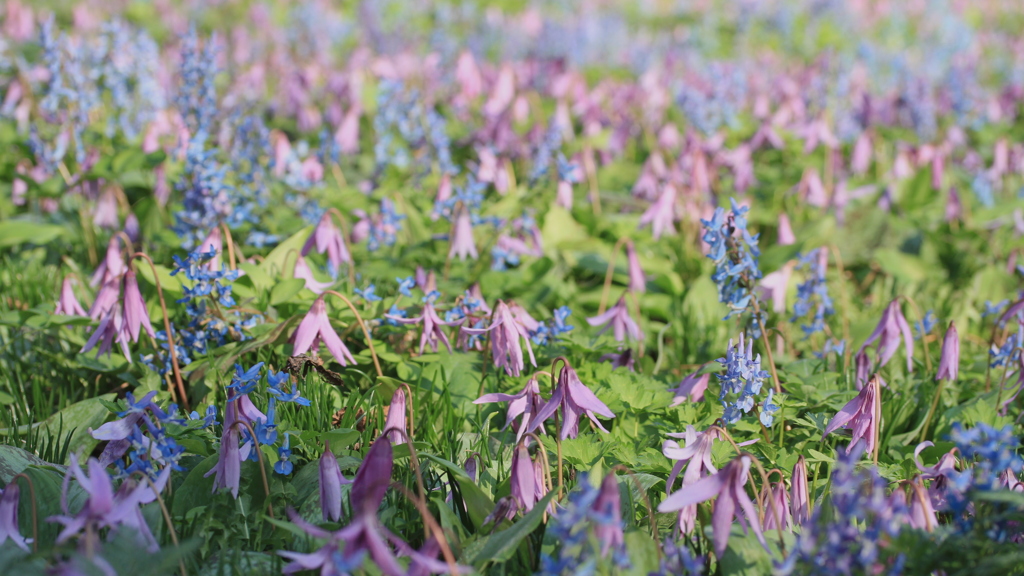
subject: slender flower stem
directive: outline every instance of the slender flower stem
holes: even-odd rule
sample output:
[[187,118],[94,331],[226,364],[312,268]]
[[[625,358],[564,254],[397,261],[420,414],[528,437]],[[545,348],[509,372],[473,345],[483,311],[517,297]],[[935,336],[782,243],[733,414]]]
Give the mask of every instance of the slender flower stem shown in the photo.
[[849,314],[850,304],[845,284],[846,276],[842,258],[838,247],[834,245],[829,245],[836,263],[836,267],[839,274],[839,287],[841,298],[843,302],[844,312],[842,316],[843,334],[843,338],[847,345],[844,348],[843,361],[844,371],[848,369],[849,365],[849,360],[851,352],[850,339]]
[[117,231],[113,233],[114,237],[120,238],[125,245],[125,248],[129,251],[133,251],[133,243],[128,235],[123,231]]
[[548,458],[546,450],[539,436],[533,432],[524,433],[524,438],[531,437],[538,443],[538,454],[542,457],[544,465],[544,473],[546,484],[546,489],[549,491],[553,490],[554,485],[550,469],[550,462]]
[[[786,555],[786,551],[782,528],[781,516],[774,498],[768,498],[769,503],[775,523],[778,535],[780,552],[784,558]],[[744,455],[748,456],[756,467],[761,477],[767,491],[770,484],[769,478],[760,462],[752,454],[744,453]],[[755,495],[758,493],[751,479],[751,484],[755,491]]]
[[177,396],[177,401],[182,404],[186,413],[190,410],[189,402],[183,382],[178,361],[175,342],[171,327],[166,303],[155,264],[148,254],[140,251],[133,254],[131,258],[142,258],[147,261],[151,269],[155,286],[157,290],[160,304],[163,316],[163,320],[169,349],[173,372],[177,389],[177,395],[174,390],[170,390],[172,396]]
[[[382,435],[392,432],[399,433],[403,436],[409,449],[410,455],[410,463],[414,471],[420,500],[425,501],[426,497],[426,492],[421,469],[415,448],[414,449],[412,438],[405,431],[398,428],[392,428],[382,432]],[[426,531],[427,527],[425,525],[425,537],[429,537],[429,533]]]
[[378,377],[384,376],[376,353],[373,344],[371,336],[360,314],[350,300],[345,296],[333,290],[326,290],[324,294],[330,294],[339,298],[344,301],[349,308],[354,314],[365,336],[369,350],[371,354]]
[[625,244],[632,241],[627,238],[620,238],[615,244],[609,261],[604,280],[601,298],[599,306],[598,315],[603,314],[606,310],[609,292],[613,277],[617,255],[621,247]]
[[[555,416],[555,428],[556,452],[558,464],[558,499],[562,500],[564,484],[563,465],[563,457],[561,443],[561,434],[558,428],[558,415],[556,411]],[[558,362],[563,362],[563,367],[569,365],[567,358],[563,356],[559,356],[552,361],[551,378],[552,395],[556,389],[555,368]]]
[[662,552],[660,543],[661,541],[656,520],[656,514],[646,491],[643,487],[633,470],[621,464],[618,464],[612,467],[612,470],[621,470],[628,474],[642,497],[645,505],[647,509],[650,526],[652,531],[652,535],[656,542],[659,542],[657,549],[659,558],[661,557]]
[[424,522],[424,528],[428,535],[432,532],[435,539],[438,543],[448,565],[450,576],[459,576],[460,571],[443,530],[427,509],[425,502],[418,498],[413,494],[403,485],[397,482],[392,482],[391,487],[399,491],[414,504],[421,516]]
[[881,440],[881,420],[882,416],[881,405],[881,380],[876,375],[873,379],[872,385],[875,387],[875,438],[873,454],[873,462],[877,467]]
[[[919,439],[919,442],[923,442],[926,438],[929,426],[939,403],[945,382],[945,379],[940,379],[931,405],[925,419]],[[996,407],[998,408],[998,401]]]
[[[162,513],[172,541],[177,550],[180,545],[173,524],[171,517],[164,501],[157,488],[150,477],[140,472],[141,477],[147,482],[153,491]],[[186,568],[183,559],[179,557],[179,567],[182,576],[187,576]]]
[[774,385],[775,392],[782,394],[782,390],[779,378],[776,369],[770,343],[767,336],[767,332],[761,317],[760,307],[756,298],[752,299],[754,311],[754,316],[757,321],[761,335]]
[[237,270],[237,264],[235,252],[235,248],[233,238],[227,224],[222,222],[221,224],[221,228],[224,233],[228,248],[229,260],[231,270]]
[[253,429],[249,423],[243,420],[239,420],[232,425],[242,425],[247,429],[253,442],[253,448],[257,455],[259,466],[267,503],[268,513],[271,518],[275,518],[272,505],[270,498],[270,494],[269,485],[266,473],[262,452]]
[[1013,349],[1006,361],[1003,374],[1000,380],[995,407],[999,410],[1002,400],[1002,396],[1005,388],[1005,382],[1008,376],[1009,366],[1016,354],[1022,368],[1024,368],[1024,348],[1018,346]]
[[[348,235],[346,221],[342,214],[337,208],[332,207],[327,210],[336,217],[341,235],[342,241],[349,255],[348,274],[350,285],[355,286],[354,256],[348,240]],[[340,174],[340,168],[335,164],[335,168]],[[344,177],[342,175],[342,182]]]
[[38,553],[38,503],[34,483],[30,477],[24,473],[19,473],[13,477],[10,483],[12,484],[16,482],[18,478],[23,478],[28,483],[31,499],[32,521],[33,540],[32,541],[33,553]]
[[405,388],[407,392],[408,402],[407,401],[408,407],[409,432],[408,434],[410,438],[414,437],[414,433],[415,411],[413,403],[413,393],[409,384],[401,381],[400,385]]

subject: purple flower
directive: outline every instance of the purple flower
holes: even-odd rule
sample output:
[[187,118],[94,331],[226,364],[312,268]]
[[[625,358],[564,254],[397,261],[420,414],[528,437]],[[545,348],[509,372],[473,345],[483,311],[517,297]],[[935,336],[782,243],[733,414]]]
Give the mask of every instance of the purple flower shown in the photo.
[[957,379],[960,356],[960,343],[958,333],[954,323],[951,321],[944,337],[941,352],[941,357],[936,377],[936,381],[944,378],[952,381]]
[[108,271],[104,274],[102,284],[90,309],[88,314],[91,319],[98,320],[108,312],[116,307],[121,288],[120,276],[116,276]]
[[595,511],[607,520],[596,524],[594,530],[597,538],[601,545],[601,556],[605,558],[612,549],[620,549],[625,546],[621,507],[621,498],[618,480],[613,471],[605,477],[598,492],[598,496],[593,505]]
[[325,211],[313,232],[302,247],[301,256],[305,256],[315,247],[317,252],[321,254],[326,252],[332,276],[336,274],[341,264],[346,263],[352,264],[352,259],[344,240],[343,236],[332,220],[330,212]]
[[648,224],[651,224],[653,237],[657,240],[663,234],[675,235],[674,223],[676,216],[676,201],[677,193],[675,187],[667,183],[658,197],[641,216],[639,223],[641,228]]
[[126,359],[131,363],[131,354],[127,344],[130,336],[127,330],[127,326],[123,318],[121,308],[116,306],[107,311],[94,331],[79,353],[85,353],[98,346],[97,357],[105,353],[109,355],[115,341],[119,344]]
[[640,330],[636,322],[630,317],[624,294],[614,306],[602,314],[595,317],[587,318],[587,322],[592,326],[606,325],[597,333],[600,334],[611,328],[615,339],[620,342],[625,341],[627,333],[632,340],[643,340],[643,334]]
[[385,434],[394,445],[404,444],[406,442],[405,435],[407,431],[406,402],[406,395],[404,389],[399,388],[393,395],[383,429]]
[[767,549],[754,504],[744,489],[751,463],[750,456],[742,455],[733,460],[717,473],[700,479],[692,485],[670,495],[658,507],[658,512],[670,512],[680,510],[688,506],[700,503],[717,496],[712,515],[712,521],[714,548],[717,556],[721,557],[727,546],[732,520],[734,516],[744,528],[748,523],[761,544]]
[[472,224],[470,212],[467,208],[463,208],[456,217],[450,241],[450,246],[448,257],[458,256],[460,260],[464,260],[468,255],[473,259],[478,259],[478,253],[474,242]]
[[6,488],[0,491],[0,545],[2,545],[9,537],[15,545],[27,552],[29,549],[27,543],[31,542],[31,539],[26,539],[20,534],[18,520],[18,508],[20,489],[16,483],[11,482]]
[[333,285],[333,282],[321,282],[316,279],[307,263],[300,254],[296,259],[293,271],[293,277],[304,281],[304,287],[316,294],[321,294]]
[[[93,457],[89,459],[87,465],[89,472],[88,477],[82,470],[75,455],[71,455],[71,464],[64,481],[61,502],[63,515],[51,517],[48,521],[60,523],[64,526],[56,542],[61,543],[82,532],[93,534],[104,528],[115,529],[122,526],[133,528],[137,536],[149,547],[155,544],[150,533],[146,539],[146,534],[142,533],[138,524],[140,517],[139,505],[154,501],[156,496],[148,483],[124,486],[115,494],[112,482],[103,465]],[[67,498],[70,481],[73,476],[87,495],[86,503],[76,516],[69,516]],[[154,483],[157,493],[162,490],[170,476],[171,467],[167,466],[159,475]]]
[[386,314],[386,318],[402,324],[423,324],[419,352],[422,355],[428,342],[433,352],[437,352],[439,341],[444,344],[450,354],[452,349],[447,335],[441,330],[440,326],[454,326],[460,324],[462,320],[450,322],[443,321],[438,315],[432,301],[426,299],[420,316],[407,318]]
[[801,455],[795,465],[791,478],[791,491],[789,500],[791,508],[791,517],[794,524],[799,525],[803,525],[810,517],[810,507],[811,501],[808,483],[807,471],[805,458]]
[[125,272],[123,279],[124,291],[123,290],[124,322],[133,342],[137,342],[139,337],[141,328],[145,328],[146,332],[151,338],[155,336],[154,330],[151,324],[145,301],[140,292],[134,271],[130,269]]
[[762,492],[761,499],[765,504],[765,512],[762,524],[763,530],[767,531],[775,529],[780,526],[783,529],[790,529],[793,523],[790,511],[790,504],[784,481],[780,480],[769,486]]
[[[532,376],[521,392],[515,395],[498,393],[486,394],[475,400],[473,404],[479,404],[497,402],[509,402],[506,415],[506,422],[503,429],[507,428],[517,416],[523,416],[517,430],[516,442],[520,441],[526,430],[527,425],[535,414],[543,407],[544,401],[541,396],[537,376]],[[539,429],[544,432],[543,423],[539,424]]]
[[646,278],[641,266],[634,246],[632,242],[627,242],[626,246],[629,280],[629,289],[635,294],[641,294],[646,292]]
[[353,483],[343,476],[336,458],[327,444],[319,462],[319,487],[321,507],[324,521],[339,521],[341,517],[341,485]]
[[876,328],[862,346],[858,353],[863,352],[865,348],[876,340],[879,340],[878,349],[878,368],[882,367],[892,358],[899,346],[901,337],[905,347],[907,367],[908,372],[912,372],[913,366],[913,337],[910,327],[900,309],[898,298],[894,299],[886,308]]
[[[538,486],[535,473],[534,464],[529,455],[527,445],[529,438],[527,442],[518,443],[514,449],[511,464],[510,489],[512,497],[515,501],[519,510],[530,511],[543,496],[543,486]],[[510,509],[507,517],[510,519],[515,515],[516,509]]]
[[503,367],[508,375],[519,377],[524,366],[524,361],[520,339],[524,340],[532,365],[536,366],[536,361],[533,354],[528,330],[516,321],[509,307],[503,302],[499,300],[494,308],[491,325],[485,328],[473,328],[461,327],[462,332],[471,335],[478,335],[490,332],[492,355],[495,367]]
[[224,488],[229,488],[233,497],[237,498],[240,485],[241,463],[244,459],[239,447],[240,435],[238,428],[238,416],[239,402],[231,402],[229,398],[225,412],[224,425],[222,434],[218,461],[214,467],[203,476],[215,475],[213,487],[214,492]]
[[315,300],[309,311],[291,337],[293,345],[293,355],[303,354],[312,349],[316,353],[319,349],[319,345],[322,341],[338,362],[343,366],[356,361],[330,324],[326,311],[326,306],[322,296]]
[[862,388],[858,394],[840,410],[825,429],[823,438],[840,427],[847,426],[853,430],[853,437],[847,448],[848,455],[862,437],[866,445],[866,452],[872,453],[878,440],[877,435],[876,415],[879,399],[876,393],[878,386],[871,383],[879,377],[875,376],[869,383]]
[[580,418],[586,415],[597,428],[604,432],[608,432],[599,421],[595,414],[608,418],[616,418],[613,412],[594,395],[594,393],[581,382],[577,374],[567,361],[564,361],[553,393],[549,401],[533,416],[525,432],[530,432],[538,428],[561,407],[561,439],[574,438],[578,436]]
[[677,406],[688,400],[695,403],[703,401],[704,395],[709,383],[710,374],[698,374],[699,371],[686,376],[675,388],[670,388],[669,391],[675,393],[671,407]]
[[63,281],[60,297],[55,310],[53,314],[61,315],[82,316],[84,317],[88,315],[77,299],[74,293],[70,277],[65,277]]
[[[351,573],[358,567],[364,557],[368,557],[385,576],[404,576],[406,572],[397,559],[389,544],[402,554],[410,557],[421,573],[441,573],[448,570],[448,565],[429,555],[430,548],[425,546],[426,553],[415,550],[384,527],[376,516],[390,483],[393,466],[393,454],[390,441],[383,435],[373,443],[353,481],[349,497],[353,518],[347,526],[333,533],[308,523],[293,511],[289,511],[290,520],[311,536],[328,541],[322,547],[309,554],[283,551],[277,553],[291,561],[282,571],[289,574],[305,570],[318,570],[322,576],[338,576]],[[345,547],[339,551],[339,546],[343,542]]]

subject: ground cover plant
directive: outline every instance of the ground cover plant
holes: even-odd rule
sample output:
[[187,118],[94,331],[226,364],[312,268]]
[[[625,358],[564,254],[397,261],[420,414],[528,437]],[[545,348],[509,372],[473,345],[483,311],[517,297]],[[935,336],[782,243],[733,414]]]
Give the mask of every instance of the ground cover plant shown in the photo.
[[7,2],[0,20],[0,573],[33,575],[424,574],[950,575],[1024,573],[1024,489],[1020,439],[1024,380],[1024,146],[1022,8],[1001,2],[438,2]]

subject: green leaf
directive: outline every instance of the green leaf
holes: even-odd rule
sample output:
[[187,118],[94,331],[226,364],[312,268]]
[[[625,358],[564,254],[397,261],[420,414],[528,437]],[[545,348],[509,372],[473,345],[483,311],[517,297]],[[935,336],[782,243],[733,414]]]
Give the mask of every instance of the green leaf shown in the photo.
[[[111,393],[88,399],[72,404],[41,422],[19,427],[17,432],[22,435],[27,434],[30,428],[42,428],[46,435],[57,434],[58,430],[63,430],[64,434],[71,433],[68,449],[69,455],[81,452],[88,455],[98,443],[90,434],[89,430],[97,428],[104,423],[110,413],[102,401],[113,401],[117,395]],[[10,436],[14,431],[10,428],[0,429],[0,436]],[[63,442],[64,438],[51,438],[51,441]]]
[[290,261],[293,265],[296,258],[303,245],[308,238],[312,231],[312,226],[307,226],[296,233],[280,244],[271,251],[260,265],[260,267],[266,275],[272,277],[291,276],[291,270],[286,270],[286,263]]
[[5,445],[0,445],[0,486],[6,486],[18,474],[22,472],[32,465],[43,466],[47,466],[51,464],[22,449],[13,446]]
[[458,484],[463,500],[466,505],[471,520],[477,528],[483,525],[486,518],[493,510],[495,505],[493,501],[466,473],[463,468],[449,461],[428,453],[420,453],[418,457],[436,463],[447,469]]
[[270,294],[270,305],[276,305],[287,302],[305,287],[305,280],[297,278],[291,279],[283,280],[274,286]]
[[[167,293],[180,294],[184,294],[184,286],[181,279],[182,275],[171,276],[171,270],[158,264],[154,266],[157,274],[156,278],[159,279],[161,289]],[[146,263],[137,267],[139,277],[143,279],[151,286],[155,286],[156,282],[154,278],[153,269]]]
[[25,243],[30,243],[38,245],[45,245],[61,236],[65,233],[65,228],[57,225],[39,223],[26,220],[7,220],[0,223],[0,247],[8,247],[15,246]]
[[204,475],[216,465],[219,455],[214,454],[206,458],[191,470],[182,484],[175,491],[171,513],[176,517],[184,515],[193,508],[204,505],[210,501],[213,488],[214,476],[204,477]]
[[532,510],[509,528],[491,535],[475,544],[471,550],[467,549],[466,553],[467,557],[466,561],[476,567],[481,569],[490,562],[503,562],[510,559],[522,541],[540,526],[547,507],[556,494],[553,490],[538,502]]

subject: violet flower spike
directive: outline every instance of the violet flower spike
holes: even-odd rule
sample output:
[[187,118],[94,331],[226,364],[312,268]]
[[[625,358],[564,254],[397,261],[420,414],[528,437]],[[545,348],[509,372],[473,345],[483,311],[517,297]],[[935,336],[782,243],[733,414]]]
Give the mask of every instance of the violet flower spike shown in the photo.
[[691,486],[670,495],[658,506],[658,512],[670,512],[717,497],[712,515],[713,540],[716,555],[720,558],[726,549],[733,517],[744,527],[749,523],[759,542],[768,550],[758,519],[758,515],[753,503],[744,488],[751,463],[750,456],[743,455],[734,459],[716,474],[702,478]]
[[70,276],[64,278],[59,299],[54,314],[59,315],[79,316],[86,317],[88,315],[77,299],[74,293]]
[[632,339],[638,341],[643,339],[643,334],[637,324],[631,317],[623,294],[615,305],[602,314],[585,320],[592,326],[605,325],[597,334],[601,334],[611,328],[615,339],[619,342],[625,341],[627,334]]
[[940,361],[935,380],[947,379],[954,382],[958,376],[958,372],[960,356],[960,344],[958,332],[953,321],[951,321],[943,339]]
[[332,327],[326,311],[326,306],[322,295],[313,302],[309,311],[291,337],[293,348],[292,355],[298,355],[313,350],[315,354],[319,349],[320,342],[323,342],[339,364],[345,366],[350,363],[355,365],[355,359]]
[[899,346],[901,337],[904,344],[908,373],[913,371],[913,337],[910,327],[900,309],[899,300],[895,298],[886,308],[877,326],[870,336],[863,344],[858,353],[863,352],[865,348],[876,340],[879,340],[878,349],[878,368],[882,367],[892,358]]
[[555,389],[550,399],[532,418],[524,434],[537,429],[561,407],[561,440],[578,437],[580,420],[585,414],[600,431],[608,433],[595,415],[611,419],[616,417],[609,408],[596,397],[593,392],[582,383],[574,369],[564,360]]
[[7,539],[11,539],[13,543],[24,551],[28,552],[29,548],[27,544],[32,542],[32,539],[27,539],[20,534],[18,519],[18,508],[20,489],[17,483],[11,481],[0,493],[0,547]]
[[537,366],[530,342],[530,335],[526,328],[516,321],[508,305],[499,300],[494,309],[490,326],[481,329],[462,327],[461,331],[470,335],[478,335],[491,332],[491,345],[493,362],[496,368],[504,367],[507,375],[519,377],[524,366],[524,361],[520,338],[524,341],[532,365]]
[[[405,435],[407,434],[406,395],[404,389],[400,388],[393,395],[383,429],[385,434],[394,446],[406,443]],[[399,430],[405,434],[399,433],[394,430]]]
[[872,382],[879,377],[874,376],[870,382],[862,388],[858,394],[839,411],[826,428],[824,433],[823,438],[837,429],[845,426],[853,429],[853,437],[846,451],[848,455],[859,440],[863,439],[866,445],[866,453],[872,453],[878,440],[876,436],[877,428],[875,420],[879,399],[876,393],[876,387]]
[[331,521],[338,522],[341,518],[341,485],[349,484],[353,482],[345,478],[340,469],[337,459],[331,451],[327,443],[319,462],[319,490],[321,507],[324,521]]
[[[506,414],[506,421],[503,430],[509,427],[517,417],[522,416],[521,422],[517,429],[516,443],[520,441],[525,433],[526,429],[532,418],[544,405],[544,400],[541,395],[537,376],[532,376],[520,393],[514,395],[499,393],[486,394],[475,400],[473,404],[480,404],[498,402],[509,402]],[[546,433],[542,421],[538,426],[542,433]]]

